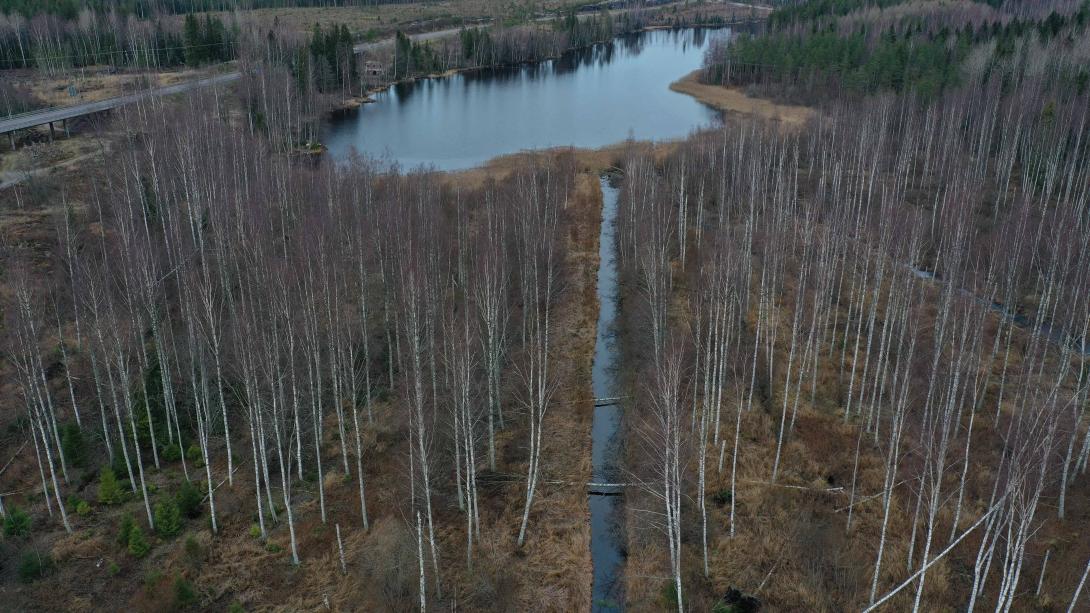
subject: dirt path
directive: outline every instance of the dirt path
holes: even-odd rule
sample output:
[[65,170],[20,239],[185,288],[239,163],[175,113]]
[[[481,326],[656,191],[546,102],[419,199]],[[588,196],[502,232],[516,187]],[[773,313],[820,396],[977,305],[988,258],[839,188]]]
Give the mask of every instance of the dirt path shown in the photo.
[[33,177],[48,174],[60,170],[71,168],[84,161],[96,158],[104,155],[105,150],[94,151],[77,156],[56,164],[27,170],[0,172],[0,192],[19,184]]

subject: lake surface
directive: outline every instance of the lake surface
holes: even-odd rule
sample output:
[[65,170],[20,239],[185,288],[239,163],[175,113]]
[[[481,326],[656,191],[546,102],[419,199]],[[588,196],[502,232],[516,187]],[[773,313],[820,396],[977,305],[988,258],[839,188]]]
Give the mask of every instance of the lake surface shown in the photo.
[[364,155],[400,165],[405,170],[424,165],[447,171],[475,167],[494,157],[523,150],[562,146],[597,148],[630,139],[663,140],[682,138],[697,128],[719,121],[719,113],[686,95],[670,91],[668,85],[699,67],[711,39],[729,36],[729,29],[712,29],[659,30],[623,36],[609,42],[564,54],[560,59],[508,68],[481,70],[399,84],[375,96],[375,101],[328,123],[321,138],[335,159],[345,159],[353,147]]

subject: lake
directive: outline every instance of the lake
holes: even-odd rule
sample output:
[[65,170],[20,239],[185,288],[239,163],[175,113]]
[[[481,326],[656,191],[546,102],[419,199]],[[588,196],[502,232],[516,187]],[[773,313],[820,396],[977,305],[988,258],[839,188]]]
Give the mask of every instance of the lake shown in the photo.
[[495,157],[524,150],[563,146],[597,148],[627,140],[667,140],[685,137],[695,129],[719,121],[719,113],[688,96],[670,90],[668,85],[700,66],[704,52],[713,38],[729,36],[729,29],[658,30],[619,37],[613,41],[566,53],[558,59],[506,68],[480,70],[398,84],[375,96],[375,102],[337,117],[326,125],[322,138],[334,159],[345,159],[353,147],[364,155],[399,165],[404,170],[426,165],[443,171],[475,167]]

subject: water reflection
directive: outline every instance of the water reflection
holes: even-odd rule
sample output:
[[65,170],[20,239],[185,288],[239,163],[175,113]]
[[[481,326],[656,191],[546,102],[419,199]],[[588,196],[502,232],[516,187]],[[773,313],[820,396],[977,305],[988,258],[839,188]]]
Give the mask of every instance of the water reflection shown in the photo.
[[383,158],[407,168],[425,165],[445,170],[472,167],[498,155],[551,146],[601,147],[630,138],[658,140],[682,138],[694,129],[717,120],[718,114],[687,96],[668,90],[670,83],[699,67],[705,49],[713,38],[729,36],[729,29],[655,31],[619,37],[611,42],[573,51],[555,60],[506,68],[474,71],[447,77],[400,84],[376,96],[376,102],[333,120],[322,135],[332,155],[344,160],[353,147],[371,157]]

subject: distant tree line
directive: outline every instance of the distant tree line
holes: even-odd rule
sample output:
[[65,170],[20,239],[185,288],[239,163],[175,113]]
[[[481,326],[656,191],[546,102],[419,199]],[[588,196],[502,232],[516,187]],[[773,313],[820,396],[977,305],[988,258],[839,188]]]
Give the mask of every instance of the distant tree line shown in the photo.
[[768,18],[769,26],[773,28],[799,22],[807,22],[822,18],[846,15],[854,11],[869,7],[884,8],[905,2],[905,0],[806,0],[787,3],[773,12]]
[[380,4],[399,4],[397,0],[374,2],[363,0],[0,0],[0,13],[22,15],[28,17],[45,14],[74,18],[84,9],[100,13],[115,12],[143,17],[166,15],[266,8],[301,7],[356,6]]
[[[911,89],[930,95],[957,81],[957,66],[969,48],[968,37],[961,36],[916,37],[912,35],[899,36],[894,32],[883,34],[876,43],[868,45],[865,34],[861,32],[844,37],[830,31],[807,36],[776,34],[760,37],[741,36],[730,47],[730,69],[735,79],[768,78],[778,81],[791,81],[812,73],[832,73],[845,86],[853,90],[871,92],[883,89]],[[713,65],[707,74],[712,81],[726,80],[727,63]]]
[[[706,55],[704,77],[707,82],[737,85],[779,84],[797,86],[795,93],[824,91],[830,88],[857,93],[872,93],[885,90],[910,91],[928,98],[962,80],[966,62],[976,53],[971,70],[995,70],[998,63],[1028,45],[1039,47],[1053,43],[1065,49],[1084,37],[1090,16],[1090,1],[1083,2],[1078,9],[1065,15],[1051,10],[1042,18],[1019,17],[984,9],[979,18],[972,13],[960,16],[965,23],[953,26],[921,15],[876,17],[874,13],[853,13],[841,18],[850,7],[863,8],[884,4],[843,0],[820,0],[791,6],[771,15],[767,32],[752,36],[742,35],[730,41],[714,45]],[[1064,62],[1062,54],[1042,54],[1042,61],[1065,63],[1056,76],[1085,88],[1088,74],[1085,62]],[[887,28],[879,19],[894,19]]]
[[611,40],[616,36],[637,31],[648,25],[648,15],[642,12],[627,12],[616,16],[604,11],[596,15],[580,19],[574,12],[550,22],[548,29],[533,26],[501,29],[463,29],[460,39],[460,59],[463,67],[482,67],[508,65],[556,57],[565,51]]
[[35,68],[48,72],[98,65],[126,67],[167,67],[185,64],[193,65],[234,59],[237,29],[225,25],[220,18],[207,15],[202,19],[190,15],[180,30],[164,21],[151,21],[114,13],[84,13],[77,19],[64,19],[55,15],[41,15],[28,19],[18,16],[0,16],[0,69]]

